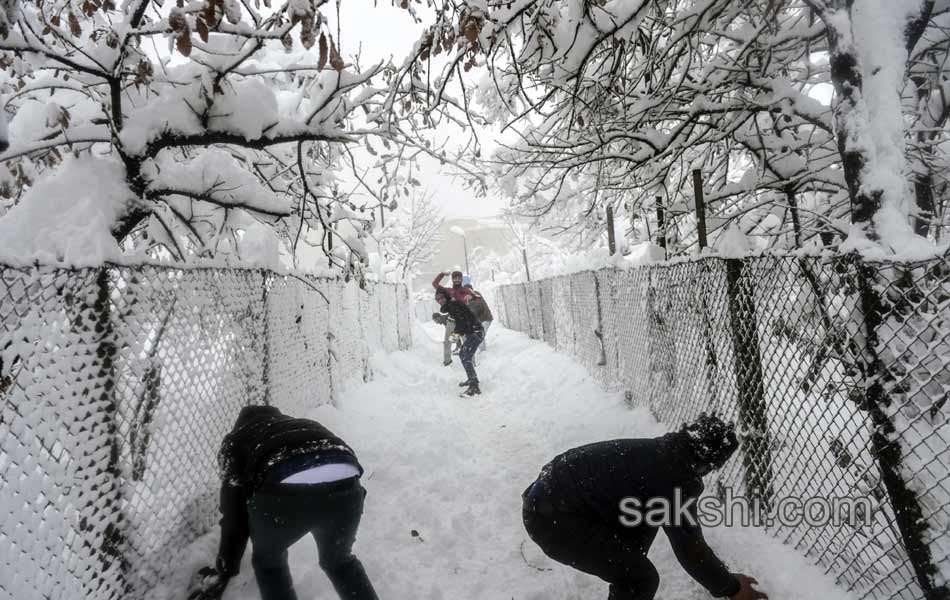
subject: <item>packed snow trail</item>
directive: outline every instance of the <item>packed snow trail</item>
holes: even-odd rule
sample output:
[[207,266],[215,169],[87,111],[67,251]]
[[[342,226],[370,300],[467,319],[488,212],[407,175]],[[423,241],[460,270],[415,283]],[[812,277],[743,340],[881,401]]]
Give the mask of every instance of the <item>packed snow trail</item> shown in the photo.
[[[607,597],[607,583],[549,560],[526,536],[521,519],[521,492],[535,478],[541,466],[563,450],[588,442],[619,437],[653,437],[667,431],[643,409],[628,409],[619,394],[605,393],[581,366],[544,344],[496,325],[490,331],[488,351],[477,357],[483,395],[473,398],[459,398],[457,383],[465,378],[457,358],[449,368],[441,365],[441,328],[427,325],[416,331],[414,349],[374,358],[374,381],[346,388],[336,406],[322,406],[308,415],[324,423],[353,447],[366,470],[362,481],[368,493],[355,549],[382,600],[599,600]],[[834,585],[831,577],[767,534],[753,529],[705,528],[707,541],[733,570],[754,575],[772,600],[857,599]],[[659,533],[650,554],[662,578],[658,600],[707,600],[709,595],[686,575],[673,556],[665,536]],[[318,565],[314,540],[308,535],[290,550],[291,569],[300,600],[337,598]],[[250,544],[238,577],[231,582],[223,600],[255,600],[259,598],[250,563]],[[217,535],[204,539],[205,552],[216,543]]]

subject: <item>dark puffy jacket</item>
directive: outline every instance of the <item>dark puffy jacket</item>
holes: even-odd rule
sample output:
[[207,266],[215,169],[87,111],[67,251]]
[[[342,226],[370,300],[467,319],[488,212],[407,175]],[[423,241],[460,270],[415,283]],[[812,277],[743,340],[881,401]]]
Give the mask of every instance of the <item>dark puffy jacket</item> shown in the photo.
[[472,311],[480,322],[488,322],[493,321],[493,316],[484,297],[474,291],[473,294],[467,305]]
[[[693,456],[685,434],[676,432],[653,439],[621,439],[594,443],[569,450],[556,457],[541,470],[538,489],[531,493],[539,502],[564,512],[592,515],[603,522],[622,530],[620,504],[624,498],[637,498],[644,508],[650,498],[666,498],[672,505],[676,490],[680,490],[683,506],[692,498],[699,498],[704,488],[701,478],[695,473]],[[686,522],[679,526],[664,526],[664,530],[677,558],[687,572],[715,597],[732,596],[739,591],[739,583],[705,542],[700,525]],[[693,502],[691,513],[696,517],[696,506]],[[644,529],[651,525],[641,524]]]
[[263,406],[250,406],[242,409],[232,431],[224,437],[218,457],[222,481],[220,496],[221,536],[217,564],[219,571],[226,575],[237,574],[249,535],[246,501],[269,475],[269,471],[280,468],[280,464],[292,458],[300,470],[322,464],[337,463],[352,464],[362,475],[363,470],[351,448],[318,422],[284,415],[275,407]]
[[440,311],[449,315],[455,323],[454,330],[456,334],[467,335],[474,333],[481,333],[483,330],[481,323],[467,305],[453,299],[449,299],[441,306]]

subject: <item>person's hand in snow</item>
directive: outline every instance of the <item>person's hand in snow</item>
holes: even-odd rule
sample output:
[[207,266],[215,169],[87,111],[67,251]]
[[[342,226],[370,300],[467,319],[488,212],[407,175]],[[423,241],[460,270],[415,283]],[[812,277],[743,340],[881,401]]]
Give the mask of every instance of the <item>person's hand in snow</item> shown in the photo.
[[764,593],[757,590],[753,587],[753,584],[759,584],[755,578],[739,573],[735,573],[734,575],[741,585],[739,592],[731,596],[729,600],[758,600],[762,599],[767,600],[768,596]]
[[223,594],[224,590],[227,585],[229,578],[223,575],[214,567],[206,566],[199,570],[193,579],[191,587],[192,593],[188,596],[188,600],[219,600]]

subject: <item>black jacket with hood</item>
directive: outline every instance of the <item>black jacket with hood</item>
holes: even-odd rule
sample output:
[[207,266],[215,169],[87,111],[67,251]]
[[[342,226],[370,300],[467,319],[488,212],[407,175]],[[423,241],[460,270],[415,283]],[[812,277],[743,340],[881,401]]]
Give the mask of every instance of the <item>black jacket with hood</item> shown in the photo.
[[[671,507],[678,488],[682,505],[700,496],[704,488],[687,435],[681,432],[675,432],[653,439],[622,439],[599,442],[571,449],[559,455],[543,467],[537,481],[540,486],[531,494],[535,500],[556,510],[576,514],[586,514],[620,531],[627,528],[620,523],[622,500],[635,497],[645,510],[649,510],[648,500],[652,498],[666,498]],[[663,527],[676,557],[686,571],[715,597],[732,596],[740,590],[740,584],[705,542],[699,522],[692,524],[684,519],[681,525]],[[694,501],[690,511],[695,520],[698,515]],[[644,523],[636,527],[651,527]],[[628,529],[627,534],[636,534]]]
[[476,333],[481,334],[484,330],[481,323],[469,307],[458,301],[452,299],[446,295],[448,299],[440,308],[440,313],[446,313],[455,321],[455,333],[462,335],[468,335]]
[[242,409],[231,432],[224,437],[218,457],[222,481],[220,494],[221,538],[216,567],[223,575],[232,576],[237,573],[249,536],[247,501],[250,496],[268,477],[268,472],[292,457],[302,469],[332,463],[352,464],[362,476],[363,470],[351,448],[318,422],[284,415],[274,406],[249,406]]

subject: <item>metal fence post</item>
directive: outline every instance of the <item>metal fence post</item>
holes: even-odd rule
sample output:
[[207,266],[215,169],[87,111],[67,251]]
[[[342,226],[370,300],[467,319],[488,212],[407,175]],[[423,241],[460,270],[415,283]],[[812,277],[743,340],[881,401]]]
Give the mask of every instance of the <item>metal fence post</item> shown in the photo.
[[530,308],[530,299],[529,299],[527,283],[520,284],[524,305],[524,313],[525,317],[524,332],[528,334],[529,338],[536,338],[532,333],[532,322]]
[[613,208],[612,206],[607,206],[606,209],[607,229],[609,254],[614,255],[616,251]]
[[664,209],[661,196],[655,196],[657,225],[657,243],[666,253],[667,245],[665,230],[666,232],[665,223],[665,218]]
[[600,356],[597,362],[597,366],[607,366],[607,359],[606,348],[604,339],[603,316],[602,312],[600,287],[596,270],[593,274],[594,282],[596,305],[596,310],[597,326],[593,332],[598,339],[600,347]]
[[699,169],[692,169],[692,177],[697,224],[697,229],[698,241],[700,252],[707,247],[707,235],[705,219],[705,208],[703,190],[702,174]]
[[912,567],[926,600],[950,600],[950,589],[945,585],[937,585],[934,580],[937,570],[927,538],[928,523],[924,516],[917,492],[908,485],[901,474],[904,459],[899,440],[894,439],[896,428],[889,414],[892,400],[884,384],[889,376],[878,351],[880,341],[879,328],[884,325],[886,309],[879,291],[875,289],[878,274],[874,266],[856,260],[860,307],[862,312],[865,343],[862,373],[864,388],[863,408],[869,413],[873,427],[871,442],[882,480],[892,506],[896,524]]
[[771,505],[773,473],[762,366],[757,328],[757,318],[755,301],[747,283],[753,281],[748,277],[743,278],[744,263],[742,259],[726,259],[728,307],[734,360],[734,368],[738,392],[739,423],[745,438],[743,445],[743,462],[745,483],[751,499],[767,511]]
[[263,364],[261,372],[261,382],[263,395],[261,399],[261,403],[267,405],[271,405],[273,400],[270,396],[270,376],[269,371],[271,363],[270,358],[270,339],[269,341],[270,327],[269,290],[272,282],[270,273],[263,268],[260,272],[262,277],[262,325],[263,341],[261,350],[262,352]]

